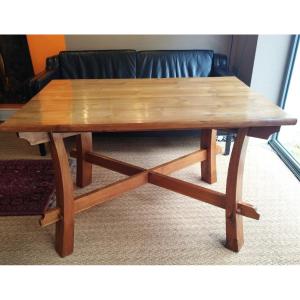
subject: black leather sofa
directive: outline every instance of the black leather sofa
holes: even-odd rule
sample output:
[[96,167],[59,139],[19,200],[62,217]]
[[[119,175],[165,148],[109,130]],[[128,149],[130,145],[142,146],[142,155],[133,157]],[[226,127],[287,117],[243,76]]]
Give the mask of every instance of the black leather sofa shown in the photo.
[[[62,51],[57,55],[46,58],[46,70],[33,78],[30,83],[30,88],[32,92],[32,96],[37,93],[53,79],[80,79],[123,78],[160,78],[183,77],[231,76],[233,74],[229,72],[227,56],[215,53],[211,50],[162,50],[146,51],[124,50],[91,50],[89,51]],[[225,154],[229,154],[232,135],[225,132],[218,131],[219,135],[226,136],[226,141]]]

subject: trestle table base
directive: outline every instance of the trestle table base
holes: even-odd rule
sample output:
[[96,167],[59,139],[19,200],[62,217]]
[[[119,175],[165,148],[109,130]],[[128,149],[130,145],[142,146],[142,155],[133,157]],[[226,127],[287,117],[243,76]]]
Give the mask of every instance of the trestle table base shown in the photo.
[[64,257],[73,253],[74,237],[74,219],[75,215],[92,207],[112,199],[124,193],[148,183],[179,193],[224,209],[226,218],[226,247],[233,251],[238,252],[244,243],[243,232],[243,216],[259,220],[260,215],[252,205],[242,201],[242,182],[244,161],[247,143],[248,135],[264,138],[269,134],[277,130],[273,126],[267,133],[257,130],[247,128],[237,129],[237,137],[233,147],[228,170],[226,193],[219,192],[177,179],[168,175],[176,171],[198,162],[201,162],[201,177],[203,181],[211,184],[217,181],[216,166],[216,155],[221,153],[221,149],[216,143],[216,129],[210,129],[202,130],[200,150],[194,152],[150,169],[146,169],[99,154],[92,151],[92,133],[77,133],[76,148],[70,154],[77,159],[76,185],[83,188],[92,182],[92,165],[94,164],[120,173],[130,177],[77,197],[73,196],[73,184],[66,151],[63,140],[64,135],[60,133],[49,133],[51,151],[55,169],[56,181],[57,206],[47,211],[40,221],[40,225],[45,226],[56,223],[56,250],[60,256]]

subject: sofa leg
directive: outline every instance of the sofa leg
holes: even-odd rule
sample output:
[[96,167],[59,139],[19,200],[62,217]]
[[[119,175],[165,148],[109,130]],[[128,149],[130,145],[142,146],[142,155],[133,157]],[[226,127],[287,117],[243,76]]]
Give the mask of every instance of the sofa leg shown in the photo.
[[46,156],[47,153],[45,144],[39,144],[39,148],[40,156]]
[[228,133],[226,137],[225,150],[224,155],[229,155],[230,153],[231,147],[231,143],[233,136],[233,134],[232,133]]

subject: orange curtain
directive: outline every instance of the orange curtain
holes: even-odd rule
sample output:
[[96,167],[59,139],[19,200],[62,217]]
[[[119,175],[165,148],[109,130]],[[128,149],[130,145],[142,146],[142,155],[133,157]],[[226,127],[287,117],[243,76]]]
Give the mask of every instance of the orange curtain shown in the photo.
[[32,62],[35,74],[37,74],[45,69],[45,62],[47,57],[58,54],[61,51],[66,50],[65,37],[64,35],[27,35],[27,39],[31,57]]

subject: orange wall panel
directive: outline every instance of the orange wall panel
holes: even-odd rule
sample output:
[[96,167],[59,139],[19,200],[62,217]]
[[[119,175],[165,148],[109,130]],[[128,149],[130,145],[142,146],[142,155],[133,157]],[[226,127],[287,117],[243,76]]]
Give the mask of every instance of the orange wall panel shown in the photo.
[[33,66],[35,74],[37,74],[45,69],[45,62],[47,57],[58,54],[61,51],[66,50],[65,35],[27,35],[27,39],[32,61]]

